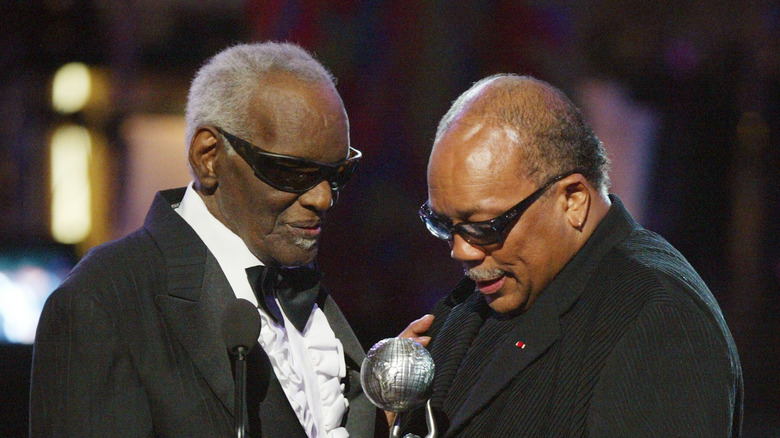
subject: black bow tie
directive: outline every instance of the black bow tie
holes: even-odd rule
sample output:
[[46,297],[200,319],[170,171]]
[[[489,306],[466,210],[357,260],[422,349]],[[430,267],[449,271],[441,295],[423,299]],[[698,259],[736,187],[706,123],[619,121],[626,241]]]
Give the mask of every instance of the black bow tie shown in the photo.
[[278,299],[285,314],[299,332],[303,332],[319,294],[320,290],[321,273],[308,267],[286,268],[278,268],[260,265],[252,267],[246,269],[248,279],[260,305],[278,324],[284,325],[284,318],[274,298]]

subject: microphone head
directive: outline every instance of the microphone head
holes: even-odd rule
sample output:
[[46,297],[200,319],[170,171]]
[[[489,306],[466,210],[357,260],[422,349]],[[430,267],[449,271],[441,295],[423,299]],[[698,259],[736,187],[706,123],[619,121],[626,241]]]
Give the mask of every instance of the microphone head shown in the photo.
[[242,347],[246,348],[247,352],[252,349],[257,342],[259,336],[261,325],[261,320],[257,307],[249,301],[245,299],[236,299],[228,304],[223,315],[221,327],[224,342],[229,351],[235,352],[237,348]]

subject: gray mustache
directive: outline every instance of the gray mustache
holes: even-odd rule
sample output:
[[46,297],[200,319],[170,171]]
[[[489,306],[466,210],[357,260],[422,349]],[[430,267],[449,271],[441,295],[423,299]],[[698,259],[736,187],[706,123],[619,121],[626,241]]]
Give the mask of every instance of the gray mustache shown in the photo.
[[470,269],[464,268],[464,274],[471,279],[476,282],[491,280],[502,276],[506,274],[506,271],[496,268],[491,269],[479,268],[475,267]]

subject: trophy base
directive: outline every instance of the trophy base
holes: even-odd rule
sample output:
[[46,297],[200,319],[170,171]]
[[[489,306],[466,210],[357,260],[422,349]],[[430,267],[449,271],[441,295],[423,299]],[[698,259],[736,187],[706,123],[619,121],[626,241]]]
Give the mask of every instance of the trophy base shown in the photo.
[[[435,424],[430,398],[426,403],[425,407],[426,423],[428,430],[428,434],[423,438],[438,438],[438,431]],[[395,421],[390,431],[389,438],[400,438],[401,428],[401,414],[399,413],[396,417]],[[422,438],[419,436],[408,432],[403,438]]]

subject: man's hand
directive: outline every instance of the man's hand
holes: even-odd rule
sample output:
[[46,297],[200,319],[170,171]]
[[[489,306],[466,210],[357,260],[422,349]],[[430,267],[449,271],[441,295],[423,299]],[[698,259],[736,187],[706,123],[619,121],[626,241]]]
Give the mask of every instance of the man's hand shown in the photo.
[[398,337],[411,339],[426,347],[430,341],[431,337],[422,335],[427,332],[431,326],[434,319],[434,315],[427,314],[409,324],[405,330],[396,337]]

